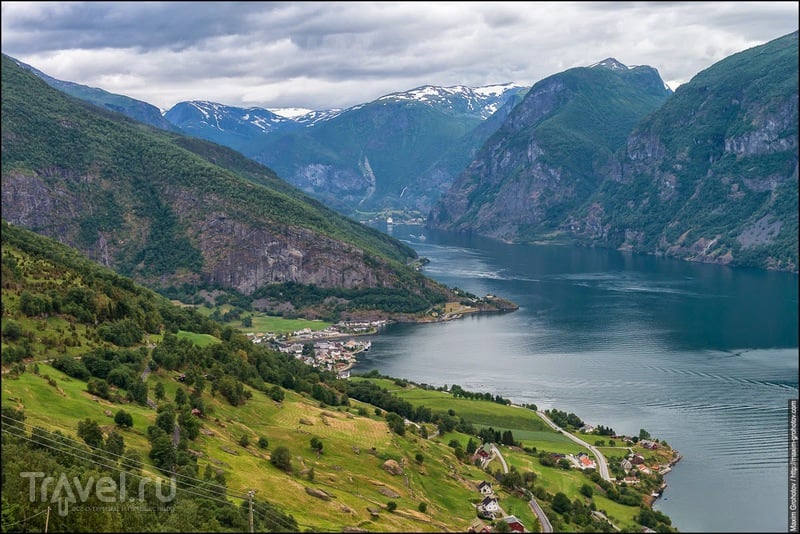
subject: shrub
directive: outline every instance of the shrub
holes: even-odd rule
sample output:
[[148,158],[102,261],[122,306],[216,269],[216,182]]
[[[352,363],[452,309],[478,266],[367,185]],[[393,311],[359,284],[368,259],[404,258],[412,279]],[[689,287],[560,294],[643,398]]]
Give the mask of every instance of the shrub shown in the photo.
[[119,410],[115,415],[114,419],[115,423],[119,426],[128,428],[133,426],[133,420],[132,415],[123,410]]
[[288,448],[284,446],[278,446],[273,452],[271,456],[270,461],[274,466],[288,473],[291,469],[291,454]]

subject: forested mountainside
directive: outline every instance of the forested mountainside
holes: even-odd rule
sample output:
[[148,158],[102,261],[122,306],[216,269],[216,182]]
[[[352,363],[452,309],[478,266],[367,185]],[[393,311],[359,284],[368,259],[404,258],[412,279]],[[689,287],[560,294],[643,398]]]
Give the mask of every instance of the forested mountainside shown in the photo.
[[592,201],[568,223],[575,235],[619,248],[692,260],[792,271],[798,271],[798,32],[729,57],[706,69],[678,89],[664,106],[638,126],[628,139],[616,163]]
[[448,291],[407,265],[417,257],[413,249],[384,234],[342,216],[279,179],[273,171],[229,149],[200,140],[155,129],[64,95],[3,55],[2,74],[2,207],[4,219],[75,247],[89,257],[156,289],[215,287],[249,295],[270,284],[289,283],[355,291],[357,296],[372,295],[361,306],[416,312],[445,299]]
[[140,122],[168,131],[178,132],[181,130],[173,125],[162,116],[161,112],[157,107],[145,102],[122,95],[111,93],[100,88],[91,87],[68,81],[58,80],[37,69],[30,65],[14,60],[18,65],[31,71],[52,87],[77,98],[107,109],[121,113]]
[[[564,77],[599,72],[596,68],[568,71],[539,82],[434,209],[429,219],[430,227],[475,232],[502,239],[523,242],[556,239],[699,261],[794,271],[798,270],[798,37],[797,32],[729,57],[701,72],[638,121],[621,125],[608,93],[579,109]],[[579,123],[566,119],[569,110],[580,109]],[[631,75],[636,69],[619,69],[609,73]],[[609,79],[593,90],[607,92]],[[585,137],[599,134],[590,145]]]

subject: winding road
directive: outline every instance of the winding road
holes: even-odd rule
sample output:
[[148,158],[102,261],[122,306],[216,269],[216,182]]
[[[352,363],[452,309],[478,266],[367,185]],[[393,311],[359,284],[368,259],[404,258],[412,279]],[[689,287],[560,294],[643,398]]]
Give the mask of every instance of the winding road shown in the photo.
[[600,451],[596,447],[565,431],[549,419],[545,413],[541,411],[537,411],[537,414],[551,427],[555,430],[560,432],[573,441],[589,449],[596,458],[600,474],[603,479],[607,481],[611,481],[606,460]]
[[[540,506],[532,495],[529,504],[529,505],[538,518],[543,532],[546,533],[553,533],[553,528],[549,520]],[[498,458],[502,465],[504,474],[509,472],[507,464],[502,454],[495,444],[491,444],[492,454]]]
[[533,496],[528,503],[532,510],[536,515],[538,517],[542,532],[547,533],[552,533],[553,529],[552,525],[542,509]]

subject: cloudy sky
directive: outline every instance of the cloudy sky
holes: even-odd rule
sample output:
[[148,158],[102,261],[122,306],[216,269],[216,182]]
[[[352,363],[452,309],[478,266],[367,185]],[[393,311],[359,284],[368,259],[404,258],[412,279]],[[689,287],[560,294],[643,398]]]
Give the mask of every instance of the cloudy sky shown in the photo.
[[673,89],[724,57],[798,30],[798,2],[259,2],[2,2],[2,52],[33,66],[51,76],[143,100],[164,109],[185,100],[207,100],[241,107],[299,107],[319,110],[346,107],[426,84],[477,86],[511,82],[527,85],[574,66],[586,66],[611,56],[628,65],[651,65]]

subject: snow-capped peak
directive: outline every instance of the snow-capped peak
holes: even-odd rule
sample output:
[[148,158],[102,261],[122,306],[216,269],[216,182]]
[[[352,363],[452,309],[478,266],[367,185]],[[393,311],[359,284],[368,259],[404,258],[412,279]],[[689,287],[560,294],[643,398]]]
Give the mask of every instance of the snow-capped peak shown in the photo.
[[497,110],[505,101],[505,95],[508,91],[522,88],[522,86],[511,83],[490,85],[475,88],[459,85],[449,87],[426,85],[402,92],[391,93],[378,98],[375,102],[386,101],[413,101],[436,106],[454,113],[478,114],[483,118],[487,118]]
[[635,67],[629,67],[620,62],[614,58],[606,58],[604,60],[589,66],[589,68],[601,67],[606,68],[613,70],[628,70]]

